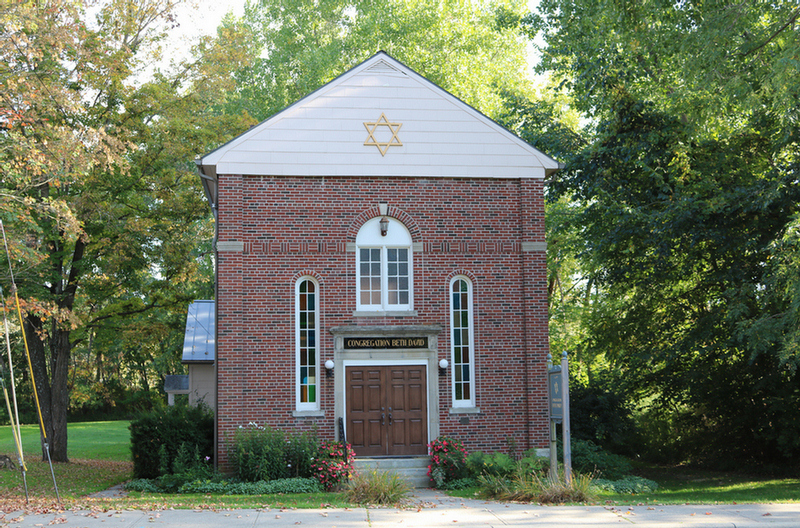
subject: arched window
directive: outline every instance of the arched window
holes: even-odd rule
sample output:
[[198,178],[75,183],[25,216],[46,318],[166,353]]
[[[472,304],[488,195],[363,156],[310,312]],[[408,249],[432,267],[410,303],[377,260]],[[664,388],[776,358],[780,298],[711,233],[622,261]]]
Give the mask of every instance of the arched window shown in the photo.
[[356,239],[357,311],[411,311],[413,306],[412,241],[409,232],[403,224],[394,218],[386,218],[388,225],[386,231],[382,231],[380,218],[376,217],[366,222],[360,229]]
[[319,366],[318,341],[319,317],[319,286],[315,280],[305,276],[297,281],[295,291],[295,329],[296,351],[296,407],[298,411],[319,410],[319,400]]
[[467,278],[459,275],[450,281],[451,341],[453,407],[475,407],[474,357],[472,282]]

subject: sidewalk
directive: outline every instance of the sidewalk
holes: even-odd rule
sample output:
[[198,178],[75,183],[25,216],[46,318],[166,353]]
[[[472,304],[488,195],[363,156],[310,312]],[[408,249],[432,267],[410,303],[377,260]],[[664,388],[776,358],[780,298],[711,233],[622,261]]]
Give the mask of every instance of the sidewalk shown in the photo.
[[66,512],[62,514],[32,515],[14,520],[15,514],[6,514],[6,525],[12,528],[57,525],[69,528],[132,528],[153,527],[192,528],[286,527],[301,526],[332,528],[363,528],[489,527],[509,526],[516,527],[542,526],[603,528],[624,526],[665,527],[693,526],[702,528],[731,527],[741,528],[800,527],[800,504],[786,504],[604,507],[600,506],[544,506],[524,504],[512,504],[455,498],[434,490],[416,490],[412,508],[374,508],[295,510],[268,509],[223,511],[169,510],[152,512],[129,510],[104,513],[80,512]]

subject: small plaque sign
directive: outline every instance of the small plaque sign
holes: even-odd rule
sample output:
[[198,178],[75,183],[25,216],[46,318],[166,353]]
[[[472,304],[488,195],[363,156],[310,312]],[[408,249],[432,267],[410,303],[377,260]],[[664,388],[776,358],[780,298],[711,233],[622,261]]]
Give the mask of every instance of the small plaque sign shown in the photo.
[[548,379],[549,377],[550,413],[550,420],[559,420],[563,419],[563,405],[562,378],[560,369],[559,370],[549,372]]
[[348,337],[344,338],[344,349],[424,349],[428,348],[428,336],[423,337]]

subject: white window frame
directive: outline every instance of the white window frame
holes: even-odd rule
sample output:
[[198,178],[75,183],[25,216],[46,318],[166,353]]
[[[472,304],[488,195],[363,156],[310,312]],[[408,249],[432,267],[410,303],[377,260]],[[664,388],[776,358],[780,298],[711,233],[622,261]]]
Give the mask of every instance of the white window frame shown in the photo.
[[[295,357],[295,398],[297,411],[318,411],[320,407],[321,372],[320,357],[320,285],[313,277],[303,276],[296,281],[295,286],[295,346],[296,350]],[[301,402],[301,395],[302,380],[301,375],[301,324],[300,289],[302,284],[307,281],[314,284],[315,293],[314,326],[314,360],[315,378],[314,382],[315,392],[315,402]]]
[[[356,255],[355,259],[356,269],[356,306],[358,312],[398,312],[413,311],[413,262],[412,239],[406,227],[396,219],[390,217],[386,236],[382,236],[380,230],[380,222],[383,217],[376,217],[366,222],[360,229],[356,238]],[[392,249],[404,249],[408,251],[408,303],[396,304],[389,304],[388,251]],[[361,249],[380,249],[380,266],[381,300],[380,304],[362,304],[361,285]]]
[[[476,403],[475,356],[474,325],[474,302],[472,281],[467,276],[459,275],[451,279],[448,286],[449,308],[450,345],[451,351],[451,392],[453,408],[474,408]],[[457,281],[464,281],[467,286],[467,315],[468,321],[467,334],[469,342],[469,359],[467,372],[469,376],[469,399],[456,399],[456,369],[463,368],[463,363],[457,364],[456,359],[456,344],[455,331],[462,331],[464,327],[454,325],[454,315],[455,309],[453,287]]]

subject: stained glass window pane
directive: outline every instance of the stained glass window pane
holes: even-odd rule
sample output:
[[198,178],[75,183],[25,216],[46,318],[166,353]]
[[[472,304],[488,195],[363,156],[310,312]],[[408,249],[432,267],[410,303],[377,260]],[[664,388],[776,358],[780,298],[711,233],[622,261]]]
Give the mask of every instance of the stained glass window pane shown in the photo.
[[298,286],[297,311],[297,325],[296,336],[298,350],[297,354],[298,368],[299,404],[311,404],[316,403],[316,368],[317,364],[316,347],[316,305],[315,284],[311,280],[303,279]]

